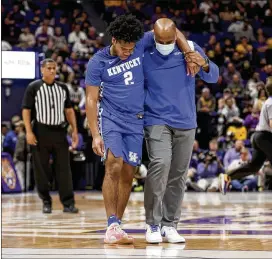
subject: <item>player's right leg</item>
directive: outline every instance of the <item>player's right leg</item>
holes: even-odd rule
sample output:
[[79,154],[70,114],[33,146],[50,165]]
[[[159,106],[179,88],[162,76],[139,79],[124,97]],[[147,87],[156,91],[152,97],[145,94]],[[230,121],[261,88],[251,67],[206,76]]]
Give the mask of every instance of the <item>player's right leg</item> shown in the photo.
[[118,192],[118,188],[121,170],[122,170],[123,161],[122,157],[115,157],[113,153],[108,148],[105,169],[105,175],[103,183],[102,189],[104,200],[108,221],[108,226],[107,230],[105,234],[104,242],[110,244],[129,244],[133,242],[133,240],[129,239],[128,235],[122,230],[119,224],[117,216]]

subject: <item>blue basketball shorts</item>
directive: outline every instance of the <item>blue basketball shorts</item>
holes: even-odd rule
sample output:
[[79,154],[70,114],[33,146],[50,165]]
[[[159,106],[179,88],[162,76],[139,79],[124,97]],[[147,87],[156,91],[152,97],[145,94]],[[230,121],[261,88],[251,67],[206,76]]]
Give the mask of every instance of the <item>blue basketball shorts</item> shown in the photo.
[[113,153],[114,157],[122,157],[124,162],[133,166],[137,166],[141,163],[142,155],[143,133],[143,125],[126,122],[120,119],[116,116],[109,112],[100,108],[99,111],[99,117],[98,115],[100,133],[103,139],[104,143],[105,154],[103,160],[105,161],[109,149]]

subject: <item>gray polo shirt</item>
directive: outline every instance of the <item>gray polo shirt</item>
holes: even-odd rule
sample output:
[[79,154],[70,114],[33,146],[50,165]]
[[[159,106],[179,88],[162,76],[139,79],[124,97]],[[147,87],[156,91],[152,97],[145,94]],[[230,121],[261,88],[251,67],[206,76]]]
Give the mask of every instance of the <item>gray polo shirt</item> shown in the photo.
[[260,119],[258,124],[256,128],[256,131],[267,131],[272,133],[272,129],[269,125],[269,120],[272,120],[272,97],[269,97],[265,102],[262,107],[261,113],[260,115]]

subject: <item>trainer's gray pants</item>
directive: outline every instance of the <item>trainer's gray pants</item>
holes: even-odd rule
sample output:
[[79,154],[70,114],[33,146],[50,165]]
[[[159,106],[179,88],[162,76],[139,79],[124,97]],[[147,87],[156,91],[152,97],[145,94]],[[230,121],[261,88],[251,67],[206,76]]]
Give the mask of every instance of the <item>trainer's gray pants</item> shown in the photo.
[[170,226],[177,227],[181,214],[181,206],[184,194],[188,167],[190,162],[195,136],[195,129],[186,130],[174,129],[165,125],[154,125],[145,128],[145,136],[147,145],[147,149],[150,161],[147,176],[145,183],[144,202],[146,217],[146,223],[152,225]]

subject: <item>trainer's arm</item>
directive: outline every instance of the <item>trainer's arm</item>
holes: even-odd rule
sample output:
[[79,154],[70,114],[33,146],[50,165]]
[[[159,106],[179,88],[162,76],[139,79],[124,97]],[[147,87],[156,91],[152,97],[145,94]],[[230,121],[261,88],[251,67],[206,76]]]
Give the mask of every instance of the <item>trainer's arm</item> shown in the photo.
[[98,135],[100,135],[98,125],[97,110],[97,106],[99,95],[99,87],[95,86],[88,86],[87,84],[86,89],[86,111],[87,119],[91,133],[93,138]]

